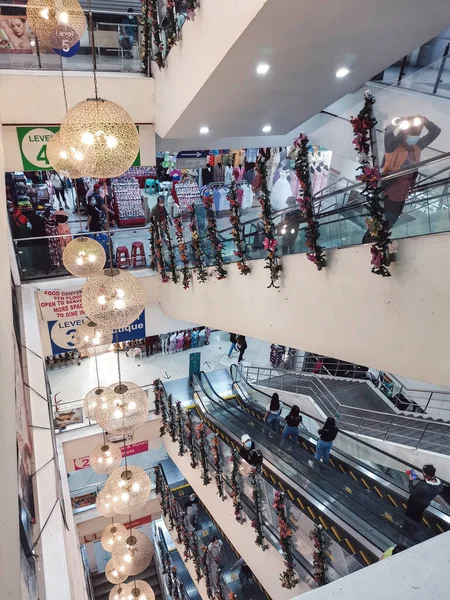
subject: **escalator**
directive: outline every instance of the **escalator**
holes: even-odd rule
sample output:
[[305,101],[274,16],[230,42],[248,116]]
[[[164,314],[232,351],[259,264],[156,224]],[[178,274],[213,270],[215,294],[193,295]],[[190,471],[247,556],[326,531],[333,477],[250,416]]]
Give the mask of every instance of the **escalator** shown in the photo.
[[[403,528],[405,502],[408,495],[395,480],[396,474],[385,476],[381,470],[377,472],[364,462],[342,453],[333,452],[330,466],[323,469],[311,468],[308,463],[314,451],[314,439],[308,431],[301,433],[298,444],[282,443],[279,435],[273,440],[268,440],[262,420],[264,409],[250,398],[241,388],[241,384],[228,380],[228,387],[234,390],[235,398],[224,401],[223,397],[228,394],[222,390],[220,397],[206,375],[202,372],[195,382],[195,389],[201,402],[196,405],[202,417],[229,443],[239,443],[242,433],[249,433],[264,455],[264,472],[267,479],[289,495],[310,519],[322,525],[330,536],[343,547],[359,555],[365,564],[372,564],[387,547],[395,544],[414,545],[450,528],[450,517],[434,506],[427,512],[423,525]],[[321,423],[315,419],[317,430]]]

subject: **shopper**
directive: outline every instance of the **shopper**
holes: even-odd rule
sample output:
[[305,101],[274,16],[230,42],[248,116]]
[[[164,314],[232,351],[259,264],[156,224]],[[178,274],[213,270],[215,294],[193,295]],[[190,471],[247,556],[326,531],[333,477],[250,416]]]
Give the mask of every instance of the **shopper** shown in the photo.
[[219,566],[223,563],[223,543],[217,536],[213,536],[211,541],[208,547],[208,553],[214,562]]
[[248,587],[252,585],[254,581],[252,572],[250,568],[245,562],[243,558],[241,558],[236,561],[236,563],[232,566],[231,571],[233,571],[240,568],[239,573],[239,579],[241,587],[243,590]]
[[[324,464],[328,463],[333,442],[337,436],[338,430],[336,426],[335,419],[331,417],[328,417],[323,427],[318,432],[320,437],[317,442],[315,457],[316,461],[320,461]],[[315,462],[312,461],[307,461],[312,468]]]
[[279,432],[279,425],[281,413],[281,406],[278,393],[273,393],[271,400],[269,404],[266,409],[266,413],[264,419],[266,426],[270,430],[269,436],[273,438],[273,433]]
[[138,18],[134,15],[134,11],[131,7],[127,9],[128,16],[122,20],[122,25],[119,31],[119,43],[122,49],[125,50],[124,55],[127,58],[133,58],[132,50],[135,39],[137,39],[138,27]]
[[190,524],[195,531],[197,525],[198,519],[198,511],[199,501],[195,494],[190,494],[189,498],[185,505],[186,515]]
[[436,470],[432,464],[428,464],[423,467],[421,479],[411,471],[409,473],[409,485],[410,495],[405,513],[408,518],[420,524],[425,511],[433,499],[441,493],[444,487],[440,480],[435,476]]
[[248,434],[244,434],[241,438],[242,446],[239,451],[240,456],[252,467],[259,467],[262,463],[263,459],[262,455],[260,451],[256,449],[255,445]]
[[53,186],[56,195],[59,202],[60,209],[64,208],[63,207],[63,202],[65,209],[69,209],[66,199],[65,194],[65,183],[58,173],[54,172],[50,175],[50,180]]
[[237,338],[237,346],[240,352],[239,354],[238,363],[242,362],[245,351],[247,348],[247,344],[245,336],[241,335],[240,334]]
[[232,352],[236,349],[236,343],[237,337],[235,333],[230,333],[230,335],[229,339],[231,343],[230,349],[228,353],[228,358],[232,358],[231,357]]
[[284,219],[281,224],[279,233],[282,235],[282,254],[285,255],[290,254],[295,252],[295,246],[298,235],[300,224],[302,220],[300,208],[294,208],[297,202],[294,197],[289,197],[286,202],[287,206],[294,209],[286,213]]
[[300,410],[298,406],[294,405],[291,409],[285,420],[285,426],[283,430],[282,437],[283,440],[292,439],[296,442],[298,441],[299,427],[300,423],[302,423],[302,417],[300,414]]
[[407,547],[403,545],[399,544],[400,545],[393,546],[387,549],[381,556],[379,560],[382,560],[396,554],[401,552],[407,549]]
[[95,196],[93,194],[89,200],[86,212],[88,216],[88,224],[87,222],[88,231],[92,233],[102,231],[101,225],[102,213],[101,209],[98,208]]

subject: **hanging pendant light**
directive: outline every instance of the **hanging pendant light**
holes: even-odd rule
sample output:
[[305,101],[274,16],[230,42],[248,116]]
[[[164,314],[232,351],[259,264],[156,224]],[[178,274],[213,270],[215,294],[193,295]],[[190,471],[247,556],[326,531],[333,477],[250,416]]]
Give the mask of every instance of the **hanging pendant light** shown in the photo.
[[103,402],[105,395],[105,388],[98,387],[89,391],[86,395],[84,399],[84,408],[85,416],[89,419],[95,420],[95,410],[98,405]]
[[142,580],[136,580],[126,585],[126,596],[127,600],[155,600],[155,594],[153,590],[149,584]]
[[90,465],[95,472],[101,474],[109,474],[119,467],[122,460],[122,453],[120,447],[113,443],[108,443],[104,442],[95,447],[91,453],[89,459]]
[[127,537],[127,530],[125,526],[119,523],[113,522],[105,527],[103,531],[101,537],[101,544],[104,549],[109,552],[112,552],[116,544],[121,541],[121,539]]
[[154,547],[148,536],[137,530],[133,530],[124,537],[116,544],[112,553],[112,560],[114,565],[119,566],[125,565],[125,571],[128,576],[135,576],[142,572],[149,566],[154,554]]
[[79,277],[88,278],[99,274],[103,268],[106,262],[106,255],[102,246],[96,241],[90,238],[82,236],[74,239],[64,248],[62,257],[64,266],[72,275]]
[[103,327],[99,327],[94,321],[89,321],[79,326],[76,331],[73,340],[78,351],[87,350],[91,348],[95,349],[97,355],[107,350],[112,343],[112,330]]
[[128,591],[128,585],[126,584],[119,584],[115,586],[114,586],[110,592],[109,596],[109,600],[129,600],[129,596],[130,594]]
[[47,145],[47,158],[54,171],[67,173],[69,177],[74,179],[82,177],[82,159],[83,157],[81,153],[73,151],[63,145],[59,132],[56,132]]
[[112,497],[104,488],[97,494],[96,505],[96,509],[99,514],[103,516],[108,518],[113,517],[116,513],[113,509],[112,501]]
[[86,27],[86,21],[84,13],[78,1],[76,0],[29,0],[26,8],[27,19],[38,39],[40,45],[45,46],[50,46],[54,48],[67,51],[80,40]]
[[133,432],[141,426],[145,421],[148,415],[149,409],[149,402],[147,393],[134,383],[130,382],[121,382],[107,387],[102,396],[102,401],[98,403],[94,410],[94,417],[101,428],[110,433],[117,434],[126,435]]
[[79,152],[83,157],[83,175],[99,178],[111,178],[118,177],[128,170],[135,160],[139,150],[139,134],[129,114],[120,106],[113,102],[97,98],[93,98],[80,102],[70,109],[62,122],[60,131],[63,144],[75,152]]
[[124,467],[120,467],[113,472],[105,483],[104,490],[107,501],[112,510],[116,514],[130,514],[143,507],[149,499],[151,490],[151,482],[146,472],[142,469],[133,465]]
[[82,292],[82,300],[84,311],[89,318],[98,324],[112,329],[126,327],[139,317],[145,307],[146,299],[146,293],[142,284],[137,278],[123,270],[107,268],[102,273],[90,277],[84,286]]
[[127,579],[127,575],[125,573],[125,568],[122,564],[117,567],[117,569],[111,558],[107,563],[105,569],[105,575],[107,580],[116,585],[123,583]]

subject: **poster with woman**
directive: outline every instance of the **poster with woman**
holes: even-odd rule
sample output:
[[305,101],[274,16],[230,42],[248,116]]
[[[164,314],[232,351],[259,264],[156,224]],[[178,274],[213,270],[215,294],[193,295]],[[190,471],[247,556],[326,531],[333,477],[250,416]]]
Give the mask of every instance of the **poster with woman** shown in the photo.
[[0,53],[7,53],[28,54],[33,52],[32,36],[28,27],[28,26],[25,16],[4,15],[0,15]]

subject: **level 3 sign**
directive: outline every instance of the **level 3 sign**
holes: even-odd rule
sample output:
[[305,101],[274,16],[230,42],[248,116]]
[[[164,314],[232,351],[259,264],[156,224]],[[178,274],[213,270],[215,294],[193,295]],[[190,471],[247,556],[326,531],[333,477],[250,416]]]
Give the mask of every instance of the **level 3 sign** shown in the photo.
[[78,327],[84,322],[84,318],[73,318],[71,319],[62,319],[54,321],[49,321],[48,324],[49,334],[52,348],[52,352],[54,355],[76,350],[74,342],[74,335]]

